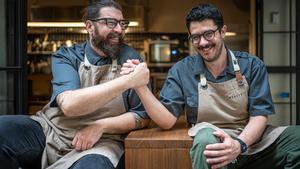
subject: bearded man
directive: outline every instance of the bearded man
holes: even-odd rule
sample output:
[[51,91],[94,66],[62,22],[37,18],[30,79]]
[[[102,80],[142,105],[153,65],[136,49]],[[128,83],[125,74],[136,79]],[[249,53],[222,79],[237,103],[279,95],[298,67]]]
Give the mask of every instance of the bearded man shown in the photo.
[[119,4],[111,0],[91,3],[86,9],[84,19],[89,38],[86,42],[70,47],[61,47],[52,57],[52,80],[53,92],[50,102],[33,117],[12,115],[0,116],[0,154],[1,168],[8,169],[28,168],[67,169],[111,169],[124,167],[124,149],[123,145],[124,135],[132,130],[144,127],[150,121],[136,93],[131,89],[148,84],[148,78],[140,78],[144,76],[149,76],[149,72],[140,73],[139,69],[147,66],[144,64],[137,66],[132,74],[121,76],[120,71],[121,65],[129,59],[141,60],[137,52],[123,43],[125,32],[129,22],[123,18],[122,10]]

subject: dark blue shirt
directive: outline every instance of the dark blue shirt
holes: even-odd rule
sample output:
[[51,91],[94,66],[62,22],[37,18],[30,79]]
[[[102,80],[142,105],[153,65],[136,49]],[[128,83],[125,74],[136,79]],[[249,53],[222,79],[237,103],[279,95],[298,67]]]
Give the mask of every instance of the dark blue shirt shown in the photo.
[[[189,123],[197,123],[198,107],[198,86],[200,73],[204,73],[208,81],[216,83],[227,81],[235,77],[232,61],[230,56],[227,52],[227,66],[223,72],[216,78],[207,70],[201,56],[189,56],[175,64],[169,71],[168,75],[160,94],[160,100],[174,116],[179,117],[184,110],[186,110],[187,119]],[[245,52],[241,52],[235,51],[234,54],[238,60],[242,75],[244,75],[249,85],[248,96],[248,111],[250,116],[267,115],[275,113],[271,95],[266,68],[260,59]]]
[[[53,91],[51,99],[51,107],[57,107],[56,99],[57,95],[65,91],[71,90],[75,90],[81,88],[80,83],[79,73],[78,72],[81,62],[84,62],[85,53],[90,63],[94,65],[101,66],[108,64],[112,64],[112,59],[109,57],[102,57],[95,52],[90,46],[89,42],[83,42],[85,43],[71,46],[73,47],[61,47],[57,52],[53,54],[52,59],[52,73],[53,77],[52,82]],[[127,112],[134,112],[138,114],[144,118],[148,118],[143,106],[136,93],[132,89],[128,89],[122,94],[124,102],[125,107]],[[138,59],[142,61],[141,57],[139,55],[135,50],[124,44],[122,44],[120,55],[117,59],[118,65],[122,65],[128,59]]]

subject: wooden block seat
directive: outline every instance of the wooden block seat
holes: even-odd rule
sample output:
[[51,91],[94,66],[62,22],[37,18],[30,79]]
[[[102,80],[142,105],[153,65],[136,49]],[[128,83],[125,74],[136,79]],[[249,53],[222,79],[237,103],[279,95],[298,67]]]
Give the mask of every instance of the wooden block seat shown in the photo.
[[192,145],[192,138],[188,136],[187,132],[188,128],[186,122],[183,120],[179,120],[176,124],[171,130],[163,130],[156,126],[152,126],[146,129],[139,130],[133,131],[129,134],[125,140],[125,161],[126,169],[191,169],[191,163],[189,155],[189,151]]

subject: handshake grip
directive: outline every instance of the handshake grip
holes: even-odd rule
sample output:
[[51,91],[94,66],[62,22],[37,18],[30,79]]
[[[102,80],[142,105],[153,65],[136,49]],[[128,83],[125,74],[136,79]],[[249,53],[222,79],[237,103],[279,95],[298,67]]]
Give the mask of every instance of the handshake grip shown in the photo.
[[150,72],[148,68],[146,63],[142,63],[138,64],[135,68],[134,74],[136,77],[137,82],[137,86],[147,86],[147,85],[149,82],[150,76]]
[[150,72],[148,68],[146,63],[139,63],[135,65],[134,64],[128,65],[128,63],[126,67],[124,67],[124,64],[122,68],[121,73],[121,74],[126,75],[128,75],[132,84],[133,88],[145,86],[149,83],[150,76]]

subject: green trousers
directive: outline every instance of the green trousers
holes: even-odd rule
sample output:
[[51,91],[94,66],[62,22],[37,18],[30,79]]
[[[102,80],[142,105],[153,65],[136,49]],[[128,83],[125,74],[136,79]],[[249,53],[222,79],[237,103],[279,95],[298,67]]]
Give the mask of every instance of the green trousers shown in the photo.
[[[238,156],[236,164],[231,163],[221,169],[300,169],[300,126],[291,126],[286,129],[282,133],[273,144],[261,152],[253,155],[242,155]],[[205,128],[198,131],[198,132],[194,138],[193,145],[190,151],[190,156],[192,161],[192,165],[193,169],[211,169],[206,162],[206,158],[203,154],[204,149],[207,144],[211,144],[219,142],[217,138],[212,134],[214,130],[210,128]]]

